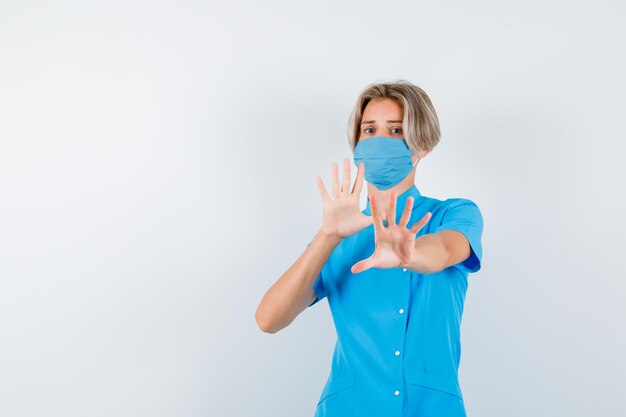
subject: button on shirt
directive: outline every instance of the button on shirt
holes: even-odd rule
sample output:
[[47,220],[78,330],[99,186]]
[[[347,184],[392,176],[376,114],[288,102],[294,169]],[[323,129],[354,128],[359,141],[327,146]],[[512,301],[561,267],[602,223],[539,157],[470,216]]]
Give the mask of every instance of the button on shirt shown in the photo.
[[[465,260],[436,273],[424,274],[398,267],[387,269],[372,268],[357,274],[351,272],[352,265],[372,255],[375,246],[373,225],[345,238],[334,249],[313,285],[317,297],[309,307],[326,297],[332,314],[337,336],[329,374],[318,401],[314,417],[407,417],[436,415],[450,417],[465,416],[465,409],[458,379],[458,370],[460,359],[460,326],[469,273],[476,272],[481,268],[483,219],[479,209],[473,201],[464,198],[436,199],[423,196],[414,185],[397,197],[396,220],[400,219],[408,196],[413,196],[414,202],[408,229],[430,210],[431,218],[415,237],[445,230],[457,230],[467,238],[470,245],[470,256]],[[371,215],[369,197],[363,214]]]

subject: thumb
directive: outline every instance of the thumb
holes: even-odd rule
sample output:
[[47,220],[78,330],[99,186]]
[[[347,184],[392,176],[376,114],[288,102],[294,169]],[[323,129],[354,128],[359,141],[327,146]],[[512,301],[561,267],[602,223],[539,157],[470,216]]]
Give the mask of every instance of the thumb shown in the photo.
[[363,219],[362,224],[364,228],[369,226],[373,224],[373,216],[362,215],[364,216]]
[[352,266],[351,271],[353,274],[357,274],[364,271],[369,269],[375,266],[375,262],[373,261],[373,257],[372,257],[365,259],[358,262]]

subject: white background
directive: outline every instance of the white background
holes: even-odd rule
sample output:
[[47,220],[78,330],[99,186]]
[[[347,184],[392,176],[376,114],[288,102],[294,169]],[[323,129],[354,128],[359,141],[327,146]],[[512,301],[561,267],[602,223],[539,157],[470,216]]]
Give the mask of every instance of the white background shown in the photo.
[[319,175],[330,185],[330,164],[352,156],[346,137],[347,119],[360,90],[371,82],[408,79],[426,90],[438,111],[442,132],[441,144],[417,166],[416,183],[422,194],[435,198],[466,197],[478,203],[484,217],[482,270],[471,275],[463,320],[460,380],[469,416],[623,416],[626,363],[626,250],[625,81],[623,2],[612,1],[307,2],[3,1],[0,5],[0,417],[43,416],[311,416],[329,371],[335,333],[327,301],[306,310],[288,327],[274,335],[259,331],[253,315],[264,292],[297,259],[320,226],[322,204],[314,179]]

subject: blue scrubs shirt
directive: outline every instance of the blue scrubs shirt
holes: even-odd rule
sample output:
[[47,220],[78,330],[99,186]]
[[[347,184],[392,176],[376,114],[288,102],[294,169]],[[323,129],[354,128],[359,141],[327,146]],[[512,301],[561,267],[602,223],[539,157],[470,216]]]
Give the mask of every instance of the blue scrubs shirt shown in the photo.
[[[337,335],[330,372],[315,410],[315,417],[416,417],[437,416],[454,417],[466,415],[462,394],[458,381],[458,370],[461,352],[460,339],[460,327],[469,274],[480,270],[482,256],[481,237],[483,226],[482,216],[476,203],[464,198],[451,198],[444,201],[423,196],[414,185],[397,197],[396,220],[400,219],[408,196],[415,197],[408,228],[430,211],[432,216],[416,237],[449,229],[459,231],[468,238],[472,253],[466,260],[436,273],[422,274],[401,268],[380,269],[372,268],[358,274],[351,274],[351,265],[372,255],[375,246],[373,225],[343,239],[330,255],[313,286],[317,298],[308,307],[327,297]],[[369,196],[364,214],[371,215]]]

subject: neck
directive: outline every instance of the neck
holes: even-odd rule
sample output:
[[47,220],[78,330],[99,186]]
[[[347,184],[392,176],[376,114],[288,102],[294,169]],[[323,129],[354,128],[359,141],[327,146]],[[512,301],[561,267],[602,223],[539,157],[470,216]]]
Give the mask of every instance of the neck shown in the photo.
[[386,220],[386,216],[390,195],[394,190],[396,193],[396,197],[403,193],[415,184],[415,169],[406,178],[396,185],[386,190],[379,190],[373,185],[367,182],[368,196],[373,195],[375,196],[383,220]]

